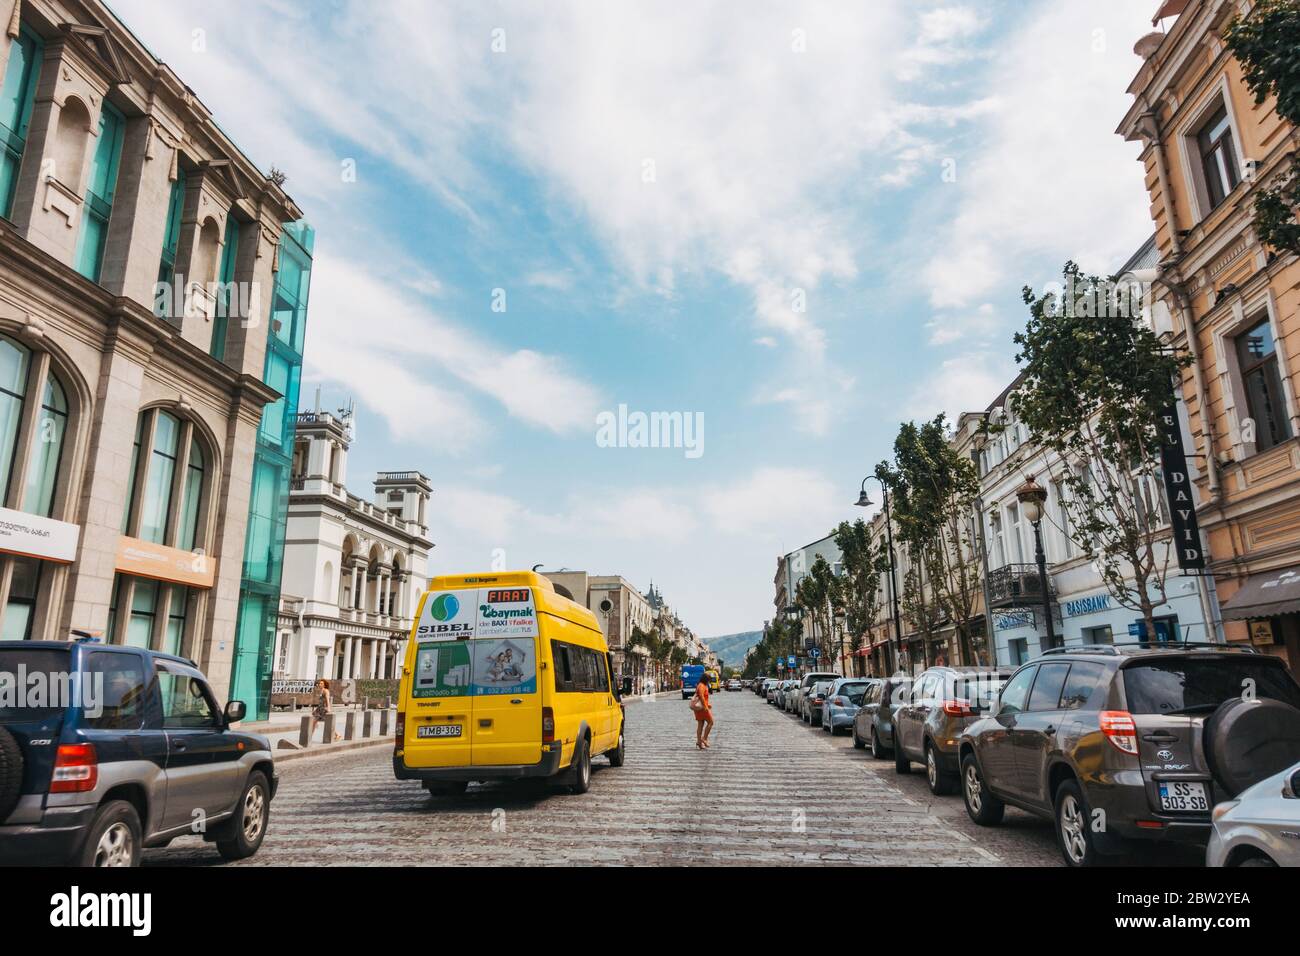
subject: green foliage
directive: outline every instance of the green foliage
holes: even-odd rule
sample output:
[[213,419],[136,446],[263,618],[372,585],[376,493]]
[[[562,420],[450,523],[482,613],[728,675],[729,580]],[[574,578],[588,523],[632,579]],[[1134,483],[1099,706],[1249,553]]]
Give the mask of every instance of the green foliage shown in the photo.
[[955,624],[964,662],[976,660],[973,632],[976,607],[981,590],[973,511],[978,492],[978,477],[973,462],[959,453],[951,442],[945,416],[940,415],[929,422],[903,424],[894,443],[894,462],[882,462],[875,471],[893,494],[892,515],[898,529],[897,538],[913,558],[912,567],[904,579],[900,603],[908,609],[908,617],[928,643],[943,612]]
[[1014,399],[1014,413],[1028,426],[1054,481],[1067,491],[1063,501],[1070,521],[1067,531],[1093,563],[1118,602],[1150,617],[1153,606],[1163,603],[1169,550],[1156,544],[1166,535],[1153,493],[1162,494],[1158,467],[1159,415],[1173,402],[1173,382],[1191,359],[1164,347],[1155,333],[1133,317],[1113,281],[1086,275],[1071,261],[1062,269],[1066,293],[1037,296],[1027,286],[1022,295],[1031,312],[1025,330],[1014,337],[1026,379]]
[[[1234,19],[1225,36],[1229,48],[1242,65],[1246,82],[1258,105],[1273,95],[1279,116],[1300,127],[1300,0],[1259,0],[1247,16]],[[1281,181],[1261,190],[1255,197],[1255,228],[1262,242],[1279,252],[1300,253],[1300,225],[1296,218],[1296,209],[1300,207],[1300,161],[1293,159],[1291,168]]]
[[888,556],[883,545],[874,539],[869,525],[862,518],[852,522],[840,522],[833,534],[835,542],[841,553],[843,576],[840,580],[847,629],[851,648],[855,652],[861,648],[865,637],[875,622],[879,606],[880,592],[880,574],[888,568]]

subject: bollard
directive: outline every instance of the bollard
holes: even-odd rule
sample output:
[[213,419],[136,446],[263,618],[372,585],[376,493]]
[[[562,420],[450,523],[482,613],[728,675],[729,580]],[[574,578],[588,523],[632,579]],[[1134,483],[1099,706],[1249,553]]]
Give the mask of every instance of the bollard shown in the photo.
[[380,712],[380,735],[385,737],[389,735],[390,727],[390,711],[386,709]]
[[327,744],[333,742],[335,723],[335,715],[329,712],[322,720],[322,742]]
[[356,715],[355,711],[349,710],[346,715],[344,738],[345,741],[352,741],[355,735]]
[[362,738],[365,739],[370,737],[372,733],[372,727],[373,711],[368,709],[363,712],[362,725]]
[[309,747],[311,743],[312,727],[312,716],[303,716],[301,722],[299,740],[299,745],[303,748]]

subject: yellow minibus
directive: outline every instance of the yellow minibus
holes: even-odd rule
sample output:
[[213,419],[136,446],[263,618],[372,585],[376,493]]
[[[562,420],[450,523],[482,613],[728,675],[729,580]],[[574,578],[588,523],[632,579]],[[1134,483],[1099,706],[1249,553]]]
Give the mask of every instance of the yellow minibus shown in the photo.
[[420,601],[402,669],[393,765],[398,780],[420,780],[431,794],[460,794],[471,781],[548,777],[568,785],[573,793],[585,793],[590,786],[592,757],[604,755],[612,767],[622,766],[625,756],[624,711],[605,637],[593,612],[557,593],[548,578],[531,571],[435,577]]

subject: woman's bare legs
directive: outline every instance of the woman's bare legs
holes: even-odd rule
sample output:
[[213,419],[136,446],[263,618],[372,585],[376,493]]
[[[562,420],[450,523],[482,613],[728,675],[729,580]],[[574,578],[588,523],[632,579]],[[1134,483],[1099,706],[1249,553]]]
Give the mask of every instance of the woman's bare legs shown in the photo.
[[703,728],[702,741],[703,746],[707,749],[709,746],[709,736],[714,725],[714,721],[711,719],[707,719],[706,721],[700,722]]
[[704,749],[705,746],[703,737],[705,721],[698,720],[696,721],[697,727],[697,731],[696,735],[697,739],[697,749]]

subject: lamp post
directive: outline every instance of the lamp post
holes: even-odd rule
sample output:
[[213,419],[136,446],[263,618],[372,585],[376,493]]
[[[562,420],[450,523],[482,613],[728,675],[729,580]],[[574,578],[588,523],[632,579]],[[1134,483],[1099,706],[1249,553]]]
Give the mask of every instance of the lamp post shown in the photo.
[[1049,585],[1046,568],[1046,562],[1041,533],[1041,526],[1047,494],[1046,490],[1030,476],[1025,483],[1016,489],[1015,494],[1022,507],[1024,514],[1033,526],[1035,537],[1036,560],[1046,626],[1047,648],[1056,647],[1056,638],[1051,610]]
[[886,523],[887,542],[890,579],[890,591],[894,629],[894,639],[891,672],[895,673],[899,670],[901,655],[901,627],[895,569],[895,556],[892,538],[892,523],[890,515],[889,500],[887,488],[882,480],[876,476],[870,475],[862,480],[859,499],[855,504],[860,507],[868,507],[872,504],[865,489],[866,482],[873,478],[880,484],[882,490],[883,506]]

